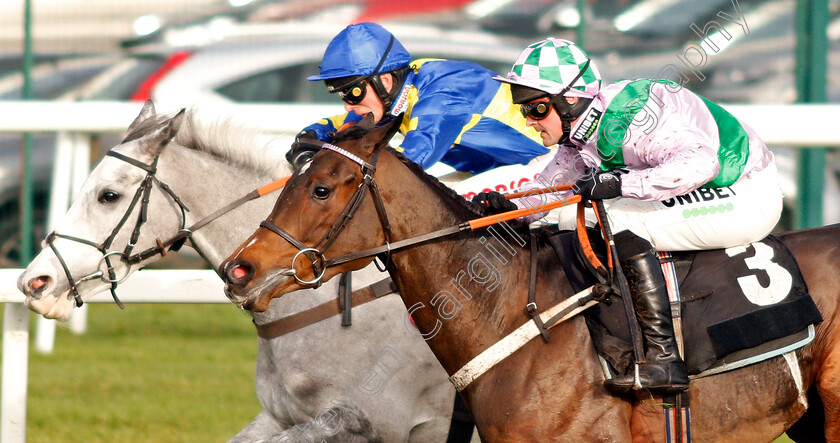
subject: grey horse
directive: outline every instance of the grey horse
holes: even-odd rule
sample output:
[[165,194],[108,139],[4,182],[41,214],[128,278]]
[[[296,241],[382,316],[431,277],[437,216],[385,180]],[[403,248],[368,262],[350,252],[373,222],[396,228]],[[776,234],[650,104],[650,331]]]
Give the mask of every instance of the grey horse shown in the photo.
[[[222,206],[292,172],[283,158],[286,148],[274,147],[264,134],[228,120],[203,121],[193,112],[159,115],[148,101],[119,144],[96,166],[46,246],[19,277],[18,286],[25,295],[28,308],[48,318],[67,320],[78,300],[114,287],[113,282],[160,258],[142,251],[156,252],[157,239],[173,238],[184,227],[204,219]],[[352,327],[341,327],[340,317],[332,317],[273,339],[259,338],[254,386],[263,410],[230,441],[433,442],[446,441],[455,393],[440,365],[406,317],[406,309],[398,295],[391,294],[352,309]],[[252,199],[190,234],[189,243],[214,269],[249,235],[270,210],[276,197]],[[272,302],[268,312],[252,314],[259,326],[337,299],[337,283],[329,282],[317,289],[297,291]],[[353,288],[360,288],[386,277],[372,266],[354,274]],[[139,191],[154,165],[149,191]],[[136,222],[144,205],[147,216],[145,222]],[[137,264],[127,265],[126,256],[138,256]],[[134,247],[127,247],[134,232]]]

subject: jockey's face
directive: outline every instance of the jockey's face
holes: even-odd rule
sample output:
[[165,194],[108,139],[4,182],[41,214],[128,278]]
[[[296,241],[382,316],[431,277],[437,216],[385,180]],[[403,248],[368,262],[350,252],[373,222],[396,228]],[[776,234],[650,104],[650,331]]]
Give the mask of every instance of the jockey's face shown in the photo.
[[[559,142],[563,134],[563,127],[561,119],[554,106],[550,106],[550,110],[546,117],[541,119],[537,119],[530,116],[526,116],[526,120],[527,126],[532,127],[540,132],[543,145],[547,147],[551,147]],[[573,104],[577,102],[577,97],[566,97],[567,102]],[[549,97],[542,97],[529,103],[533,103],[541,101],[549,101]]]
[[[558,114],[552,105],[549,104],[549,110],[547,115],[541,119],[537,119],[530,115],[526,116],[526,120],[527,126],[532,127],[540,132],[543,145],[549,147],[558,143],[562,135],[562,123]],[[542,97],[527,103],[530,104],[549,101],[549,97]]]
[[[362,116],[369,113],[373,114],[374,118],[374,122],[378,123],[383,117],[386,111],[384,105],[370,83],[365,81],[366,92],[362,100],[356,104],[350,104],[344,101],[344,107],[347,112],[354,111],[357,115]],[[382,83],[386,90],[390,91],[393,85],[393,77],[388,73],[380,75]]]

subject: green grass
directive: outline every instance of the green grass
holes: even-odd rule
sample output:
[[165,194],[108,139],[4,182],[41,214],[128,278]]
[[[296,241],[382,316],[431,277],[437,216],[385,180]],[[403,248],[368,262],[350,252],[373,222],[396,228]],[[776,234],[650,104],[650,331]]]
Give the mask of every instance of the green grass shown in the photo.
[[27,442],[224,442],[247,425],[261,408],[255,396],[254,369],[256,354],[256,335],[250,317],[238,311],[231,305],[152,305],[130,304],[122,311],[114,305],[91,305],[87,333],[78,337],[62,327],[57,331],[55,351],[50,355],[39,355],[30,348],[27,421]]
[[[224,442],[248,424],[261,409],[255,396],[253,381],[254,364],[256,356],[256,336],[250,317],[238,311],[231,305],[152,305],[130,304],[122,311],[114,305],[91,305],[87,333],[78,337],[64,328],[58,329],[54,354],[41,356],[30,349],[27,422],[27,442],[46,442]],[[773,443],[792,443],[785,435]]]

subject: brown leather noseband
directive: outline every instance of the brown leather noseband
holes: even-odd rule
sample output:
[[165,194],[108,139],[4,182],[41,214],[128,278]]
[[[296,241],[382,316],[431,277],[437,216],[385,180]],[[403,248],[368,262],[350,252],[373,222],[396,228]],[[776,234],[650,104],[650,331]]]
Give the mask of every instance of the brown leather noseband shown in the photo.
[[[310,260],[315,277],[311,280],[302,280],[295,271],[294,277],[300,284],[315,287],[319,287],[326,269],[331,265],[330,261],[324,258],[324,254],[352,219],[361,206],[365,196],[369,192],[372,196],[377,213],[384,232],[386,246],[390,245],[391,229],[382,198],[374,177],[379,150],[374,152],[369,163],[340,147],[325,142],[321,148],[335,152],[356,163],[360,166],[363,177],[358,187],[345,206],[338,218],[320,240],[310,247],[268,219],[261,222],[260,226],[277,234],[299,250],[291,262],[291,270],[294,271],[294,263],[300,255],[304,255]],[[385,270],[390,260],[390,250],[386,249],[385,256],[382,260],[383,266],[377,265],[381,271]]]

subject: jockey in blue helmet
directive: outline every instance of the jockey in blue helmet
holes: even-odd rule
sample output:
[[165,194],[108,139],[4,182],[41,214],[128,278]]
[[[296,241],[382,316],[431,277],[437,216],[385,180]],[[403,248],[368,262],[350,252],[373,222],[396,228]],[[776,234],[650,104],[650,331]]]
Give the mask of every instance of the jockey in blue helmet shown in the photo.
[[301,131],[286,158],[294,165],[301,166],[317,149],[317,144],[306,144],[307,139],[331,140],[330,134],[346,124],[357,122],[366,114],[372,114],[377,123],[405,114],[400,131],[406,137],[398,149],[408,158],[426,168],[440,161],[460,171],[476,173],[507,164],[525,164],[535,157],[550,151],[542,145],[538,132],[526,125],[525,119],[511,100],[510,86],[492,80],[496,74],[474,63],[433,59],[412,60],[407,50],[389,31],[376,23],[361,23],[348,26],[329,43],[320,66],[320,74],[308,77],[310,81],[324,81],[329,92],[337,93],[344,103],[346,114],[323,119]]

